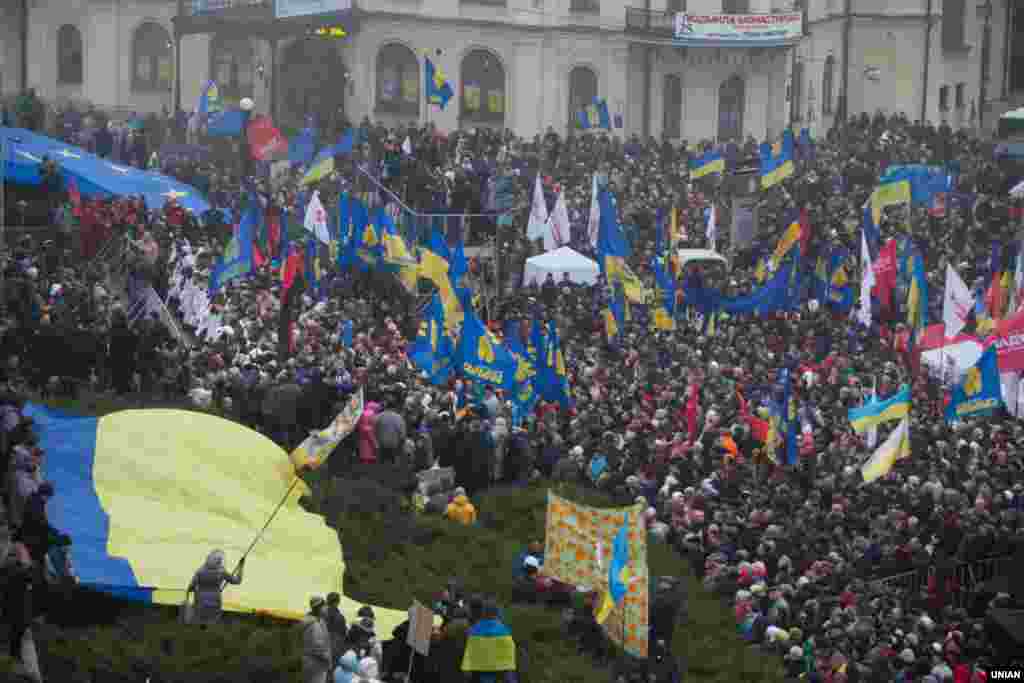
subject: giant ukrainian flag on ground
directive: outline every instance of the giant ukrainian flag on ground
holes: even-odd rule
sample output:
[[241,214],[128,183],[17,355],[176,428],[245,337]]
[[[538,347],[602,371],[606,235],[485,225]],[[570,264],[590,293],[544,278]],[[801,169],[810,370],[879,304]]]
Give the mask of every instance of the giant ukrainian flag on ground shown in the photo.
[[[225,550],[229,565],[235,565],[295,482],[295,486],[248,558],[242,585],[226,587],[222,602],[228,611],[258,613],[299,620],[308,609],[308,592],[343,591],[344,562],[337,534],[318,516],[308,513],[299,504],[299,498],[310,490],[296,478],[290,456],[265,436],[228,420],[197,412],[161,409],[119,411],[100,417],[76,417],[40,405],[28,404],[24,414],[34,419],[41,446],[48,454],[43,473],[59,493],[49,505],[50,524],[72,538],[72,559],[82,586],[126,599],[162,605],[180,605],[192,576],[213,548]],[[406,610],[375,608],[377,628],[386,633],[408,618]],[[340,609],[354,612],[361,604],[343,597]]]

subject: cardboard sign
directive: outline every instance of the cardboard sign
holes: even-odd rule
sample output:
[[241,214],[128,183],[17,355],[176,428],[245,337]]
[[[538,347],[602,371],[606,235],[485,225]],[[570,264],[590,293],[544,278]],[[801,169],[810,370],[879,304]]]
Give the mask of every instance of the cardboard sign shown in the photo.
[[417,600],[409,609],[409,626],[406,644],[417,653],[425,657],[429,654],[430,645],[434,619],[434,614],[432,610],[422,605]]

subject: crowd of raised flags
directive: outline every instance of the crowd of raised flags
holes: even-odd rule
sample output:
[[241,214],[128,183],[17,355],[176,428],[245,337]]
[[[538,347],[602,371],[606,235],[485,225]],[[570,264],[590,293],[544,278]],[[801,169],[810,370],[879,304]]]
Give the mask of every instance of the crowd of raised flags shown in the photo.
[[[654,279],[650,290],[630,266],[631,248],[619,222],[616,196],[593,175],[588,232],[607,288],[601,313],[608,342],[617,345],[636,304],[648,305],[651,331],[672,331],[683,317],[697,321],[710,333],[721,315],[792,313],[811,297],[838,314],[854,313],[861,324],[870,327],[880,314],[904,316],[911,355],[929,322],[931,303],[922,252],[909,235],[882,242],[878,225],[887,206],[924,206],[933,212],[944,211],[953,188],[953,175],[943,168],[920,165],[890,166],[863,208],[859,268],[852,251],[842,246],[824,247],[814,263],[805,263],[812,230],[806,208],[792,208],[774,250],[757,264],[758,287],[745,295],[727,296],[680,272],[674,248],[684,233],[679,207],[657,212],[655,253],[650,264]],[[437,385],[456,373],[501,389],[511,396],[519,419],[541,398],[569,403],[564,362],[555,327],[535,319],[527,337],[513,325],[498,333],[489,329],[474,310],[472,293],[461,282],[467,268],[462,241],[451,251],[437,225],[424,245],[409,244],[386,207],[372,207],[363,199],[343,194],[335,220],[330,220],[315,191],[309,199],[303,226],[310,235],[305,250],[290,244],[283,213],[280,226],[267,231],[259,211],[244,211],[230,245],[211,275],[211,292],[269,259],[281,269],[284,300],[296,275],[302,272],[305,286],[317,291],[323,259],[319,244],[327,246],[331,261],[341,268],[378,269],[395,274],[410,292],[422,278],[434,284],[436,294],[424,311],[410,360]],[[976,335],[988,334],[1000,318],[1016,310],[1022,276],[1020,247],[996,243],[993,248],[987,283],[971,292],[951,264],[948,268],[942,311],[946,337],[958,334],[973,316]],[[886,474],[895,460],[908,454],[910,392],[871,402],[850,413],[855,428],[875,434],[879,425],[898,418],[903,422],[861,469],[866,483]],[[766,454],[776,462],[795,463],[800,430],[791,398],[792,368],[782,368],[762,426]],[[997,408],[1001,400],[994,353],[986,352],[952,392],[946,416],[951,420]],[[760,146],[761,188],[773,187],[793,174],[796,160],[814,156],[814,144],[805,128],[797,139],[787,130],[777,144]],[[535,182],[527,230],[529,239],[542,239],[548,251],[568,243],[569,221],[562,190],[549,213],[539,175]],[[352,152],[356,134],[347,130],[339,142],[309,159],[305,181],[312,183],[333,171],[334,157]],[[720,151],[708,150],[690,161],[691,178],[723,173],[727,166]],[[451,96],[428,59],[428,99],[442,107]],[[713,206],[705,215],[705,236],[712,250],[717,241],[717,215]],[[580,117],[580,127],[601,127],[607,119],[596,101],[589,115]],[[311,157],[307,131],[295,146]],[[860,272],[859,307],[852,275]]]

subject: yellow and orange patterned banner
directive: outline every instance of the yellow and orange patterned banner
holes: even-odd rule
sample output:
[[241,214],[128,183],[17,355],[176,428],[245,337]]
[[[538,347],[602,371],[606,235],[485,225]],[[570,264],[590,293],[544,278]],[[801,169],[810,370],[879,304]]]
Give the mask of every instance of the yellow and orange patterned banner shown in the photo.
[[648,657],[649,591],[646,539],[642,518],[643,507],[639,505],[623,508],[600,509],[577,504],[549,492],[546,525],[545,555],[542,573],[557,580],[577,587],[582,586],[602,594],[608,589],[608,573],[612,558],[614,540],[628,514],[629,574],[633,578],[628,585],[628,592],[622,603],[613,610],[603,625],[609,637],[631,655],[641,658]]

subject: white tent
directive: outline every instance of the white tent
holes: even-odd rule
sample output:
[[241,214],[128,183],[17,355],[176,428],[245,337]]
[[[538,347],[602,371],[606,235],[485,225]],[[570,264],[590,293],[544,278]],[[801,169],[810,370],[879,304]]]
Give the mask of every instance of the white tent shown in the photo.
[[598,264],[594,261],[568,247],[562,247],[530,258],[525,262],[523,283],[527,285],[535,279],[538,285],[543,284],[548,274],[552,274],[557,282],[562,282],[562,274],[568,272],[570,281],[577,284],[594,284],[597,280],[600,270]]

